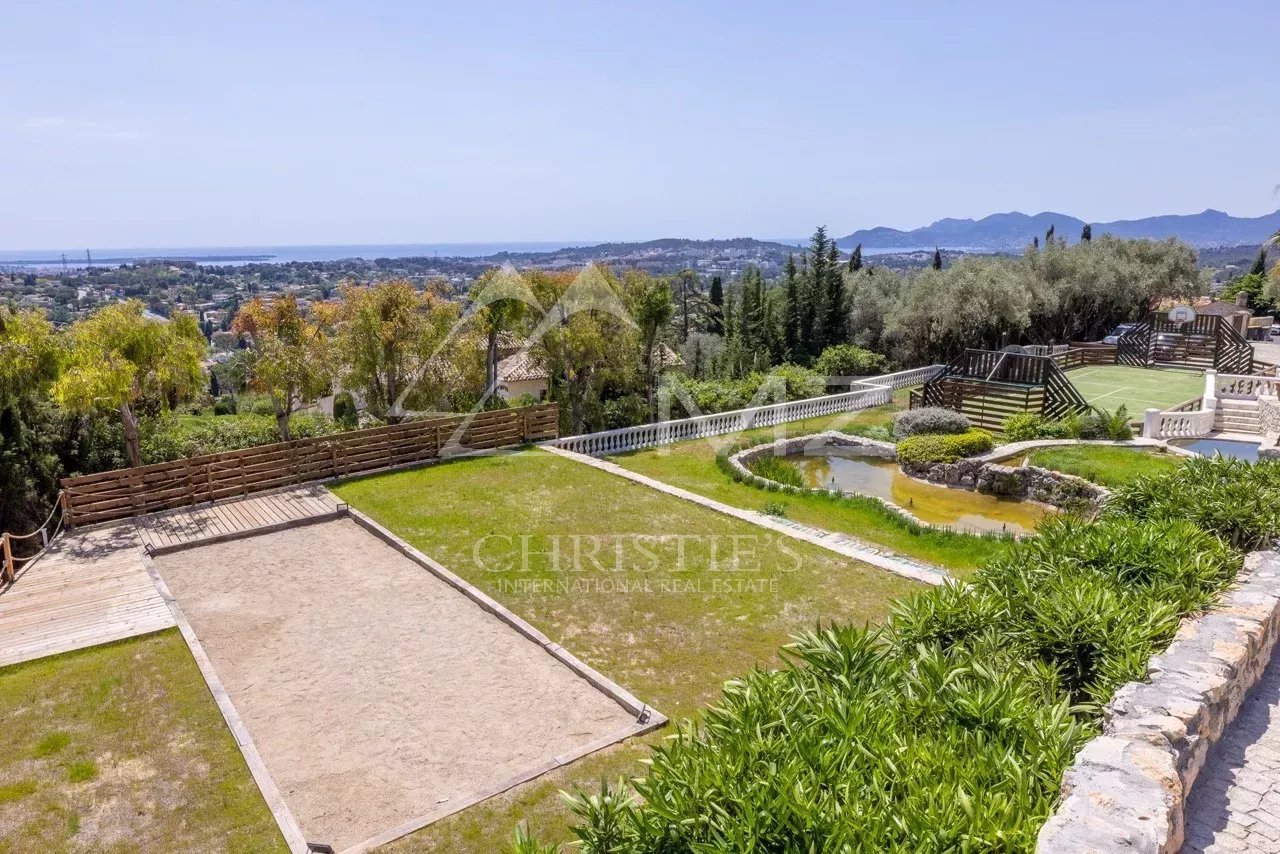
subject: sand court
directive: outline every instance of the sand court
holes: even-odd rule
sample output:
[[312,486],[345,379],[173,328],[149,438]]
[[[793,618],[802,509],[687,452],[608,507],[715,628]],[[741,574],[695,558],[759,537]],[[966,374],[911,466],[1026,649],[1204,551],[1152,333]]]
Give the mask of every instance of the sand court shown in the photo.
[[154,564],[184,613],[306,838],[342,850],[422,816],[445,811],[524,772],[634,728],[636,716],[535,643],[351,520],[345,519],[157,556]]

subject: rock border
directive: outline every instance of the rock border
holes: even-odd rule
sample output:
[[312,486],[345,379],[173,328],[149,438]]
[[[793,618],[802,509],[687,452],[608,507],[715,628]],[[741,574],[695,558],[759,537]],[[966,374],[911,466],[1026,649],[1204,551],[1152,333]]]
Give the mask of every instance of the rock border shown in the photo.
[[[1005,445],[984,454],[952,463],[939,463],[916,466],[902,465],[902,471],[909,477],[932,484],[982,493],[1015,497],[1062,509],[1078,509],[1082,503],[1099,507],[1109,496],[1110,491],[1083,478],[1032,465],[1008,466],[999,463],[1041,447],[1099,444],[1140,448],[1160,447],[1182,456],[1196,456],[1192,453],[1157,440],[1101,441],[1069,439],[1065,440],[1036,440]],[[788,492],[840,492],[836,490],[788,486],[755,474],[748,467],[749,463],[765,455],[787,455],[829,447],[851,447],[861,449],[866,456],[882,459],[897,459],[894,443],[831,431],[825,432],[771,442],[743,449],[728,457],[729,465],[741,480],[766,489]],[[874,496],[862,495],[876,501],[911,522],[926,527],[948,529],[922,520],[898,505]]]
[[1040,830],[1036,854],[1074,854],[1123,850],[1156,854],[1174,854],[1184,845],[1186,801],[1211,749],[1237,715],[1243,701],[1270,663],[1280,631],[1280,554],[1270,551],[1250,553],[1235,583],[1218,604],[1196,619],[1185,620],[1166,651],[1150,661],[1147,681],[1124,684],[1104,709],[1103,733],[1086,743],[1064,775],[1059,807]]

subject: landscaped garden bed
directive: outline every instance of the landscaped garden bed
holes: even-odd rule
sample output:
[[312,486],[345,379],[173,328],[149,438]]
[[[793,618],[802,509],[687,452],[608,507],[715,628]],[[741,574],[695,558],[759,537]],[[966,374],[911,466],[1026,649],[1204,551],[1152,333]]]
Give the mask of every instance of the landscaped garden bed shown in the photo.
[[[824,530],[846,533],[873,545],[941,567],[956,575],[965,576],[991,555],[1006,547],[1000,539],[938,529],[914,523],[876,500],[854,496],[838,496],[825,492],[772,492],[734,478],[727,465],[726,457],[743,448],[775,440],[774,428],[746,432],[732,441],[695,440],[609,457],[610,461],[632,471],[737,508],[760,511],[767,508],[797,522]],[[855,435],[888,440],[891,419],[905,401],[905,396],[898,404],[852,414],[785,424],[785,435],[800,436],[832,429]]]

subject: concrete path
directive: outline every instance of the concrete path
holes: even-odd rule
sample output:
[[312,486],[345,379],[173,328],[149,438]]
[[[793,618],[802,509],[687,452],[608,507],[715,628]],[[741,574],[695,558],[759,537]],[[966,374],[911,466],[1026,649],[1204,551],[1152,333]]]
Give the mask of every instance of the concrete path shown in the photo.
[[715,511],[768,529],[841,555],[911,579],[934,585],[942,584],[951,577],[946,571],[938,567],[872,548],[861,541],[847,535],[812,527],[779,517],[731,506],[631,471],[611,462],[544,444],[542,449],[650,487],[669,495],[689,501]]
[[1264,854],[1280,854],[1280,656],[1276,656],[1244,702],[1237,717],[1228,728],[1221,741],[1212,748],[1205,766],[1193,785],[1187,807],[1186,854],[1205,852],[1260,852]]

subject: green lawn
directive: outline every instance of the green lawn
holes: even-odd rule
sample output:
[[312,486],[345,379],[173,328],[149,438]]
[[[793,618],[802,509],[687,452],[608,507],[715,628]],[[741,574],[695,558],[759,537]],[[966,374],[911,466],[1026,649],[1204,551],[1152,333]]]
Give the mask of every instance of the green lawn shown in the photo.
[[[719,695],[723,682],[757,666],[775,666],[779,647],[796,632],[828,618],[860,624],[884,618],[891,600],[920,589],[920,585],[544,451],[526,451],[515,454],[459,460],[424,468],[345,482],[335,492],[503,603],[578,656],[672,718],[692,717]],[[395,849],[416,851],[501,850],[516,823],[524,818],[536,829],[562,838],[570,818],[555,791],[570,784],[597,785],[601,775],[638,774],[644,749],[632,743],[612,749],[414,835]]]
[[176,629],[0,669],[0,722],[4,747],[0,752],[0,852],[167,851],[254,852],[288,850],[186,645]]
[[[763,510],[766,503],[784,506],[787,518],[819,528],[846,533],[901,554],[942,566],[963,577],[989,556],[1006,546],[1001,541],[952,532],[912,529],[900,517],[873,501],[834,498],[823,494],[794,495],[770,492],[755,486],[734,481],[716,465],[717,442],[702,439],[613,456],[610,460],[628,469],[727,504],[745,509]],[[798,436],[830,429],[847,429],[888,425],[896,406],[886,406],[849,415],[832,416],[787,424],[786,435]],[[773,428],[749,431],[739,440],[753,442],[773,438]]]
[[1066,376],[1088,402],[1108,411],[1113,411],[1124,404],[1133,420],[1140,420],[1146,408],[1166,409],[1202,394],[1204,385],[1203,374],[1195,371],[1174,369],[1153,369],[1115,365],[1092,365],[1067,371]]
[[1105,445],[1075,445],[1040,449],[1033,452],[1029,458],[1031,464],[1067,474],[1075,475],[1107,487],[1123,485],[1141,476],[1163,473],[1177,468],[1184,461],[1183,457],[1169,453]]

